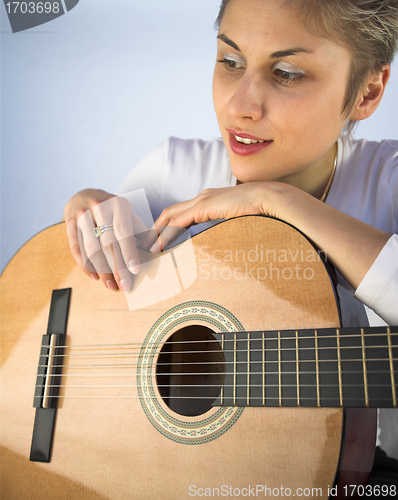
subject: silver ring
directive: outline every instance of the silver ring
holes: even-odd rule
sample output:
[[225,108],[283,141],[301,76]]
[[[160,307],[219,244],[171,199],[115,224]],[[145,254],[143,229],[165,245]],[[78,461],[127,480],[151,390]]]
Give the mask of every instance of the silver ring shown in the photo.
[[113,230],[113,226],[111,225],[105,225],[103,226],[98,226],[94,228],[94,233],[97,238],[100,238],[104,232],[109,230]]

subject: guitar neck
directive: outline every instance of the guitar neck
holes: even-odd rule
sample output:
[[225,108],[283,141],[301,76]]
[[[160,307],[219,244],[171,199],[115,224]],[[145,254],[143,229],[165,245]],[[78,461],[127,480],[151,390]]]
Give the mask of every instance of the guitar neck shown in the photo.
[[223,348],[225,359],[225,378],[220,396],[214,406],[314,407],[397,407],[398,355],[398,327],[378,327],[376,328],[355,328],[295,330],[281,331],[220,333],[216,335]]

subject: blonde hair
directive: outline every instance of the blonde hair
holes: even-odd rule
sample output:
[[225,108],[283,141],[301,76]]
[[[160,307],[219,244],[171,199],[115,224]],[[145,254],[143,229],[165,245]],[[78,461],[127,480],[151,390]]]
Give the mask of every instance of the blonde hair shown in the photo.
[[[298,17],[312,33],[329,39],[347,48],[352,53],[352,61],[342,113],[349,115],[359,92],[369,74],[381,71],[384,65],[391,63],[397,50],[398,28],[398,0],[285,0],[284,5],[294,9],[297,13]],[[215,24],[216,29],[218,30],[226,7],[231,0],[222,0],[218,17]],[[350,119],[345,129],[348,134],[352,131],[356,122]]]

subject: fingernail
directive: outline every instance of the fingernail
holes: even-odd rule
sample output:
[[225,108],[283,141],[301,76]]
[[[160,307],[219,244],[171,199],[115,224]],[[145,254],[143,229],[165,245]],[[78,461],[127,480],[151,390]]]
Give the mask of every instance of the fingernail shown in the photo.
[[120,281],[119,286],[120,289],[125,292],[129,292],[131,288],[131,285],[129,281],[124,279]]
[[128,266],[131,273],[136,274],[139,272],[140,268],[140,264],[134,259],[132,259],[131,261],[130,259]]
[[109,280],[106,282],[106,286],[107,286],[109,290],[115,291],[118,288],[115,282],[111,280]]
[[99,276],[97,274],[93,273],[91,273],[90,276],[93,280],[97,281],[99,280]]
[[158,253],[160,250],[159,240],[157,240],[152,246],[149,251],[152,253]]

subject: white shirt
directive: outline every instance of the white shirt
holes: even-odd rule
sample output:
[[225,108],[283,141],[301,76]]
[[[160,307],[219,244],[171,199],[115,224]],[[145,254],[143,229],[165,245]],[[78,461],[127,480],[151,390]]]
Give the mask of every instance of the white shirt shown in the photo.
[[355,292],[355,297],[372,309],[389,324],[398,324],[398,170],[398,141],[369,142],[365,140],[350,140],[346,138],[339,141],[339,152],[336,173],[326,202],[333,207],[366,223],[393,235],[388,242]]
[[[355,293],[341,277],[338,292],[340,296],[343,316],[343,326],[365,326],[368,322],[361,302],[370,307],[389,324],[398,324],[398,141],[369,142],[364,140],[355,141],[345,137],[338,140],[338,157],[336,171],[326,203],[347,214],[393,235],[389,240],[361,283]],[[236,186],[236,179],[231,171],[227,152],[221,137],[209,141],[195,140],[184,140],[170,137],[165,143],[155,148],[132,169],[120,187],[119,194],[144,188],[155,221],[163,209],[176,203],[194,198],[205,189]],[[195,226],[189,230],[194,235],[210,225],[206,223]],[[147,221],[147,226],[151,225],[151,221]]]

